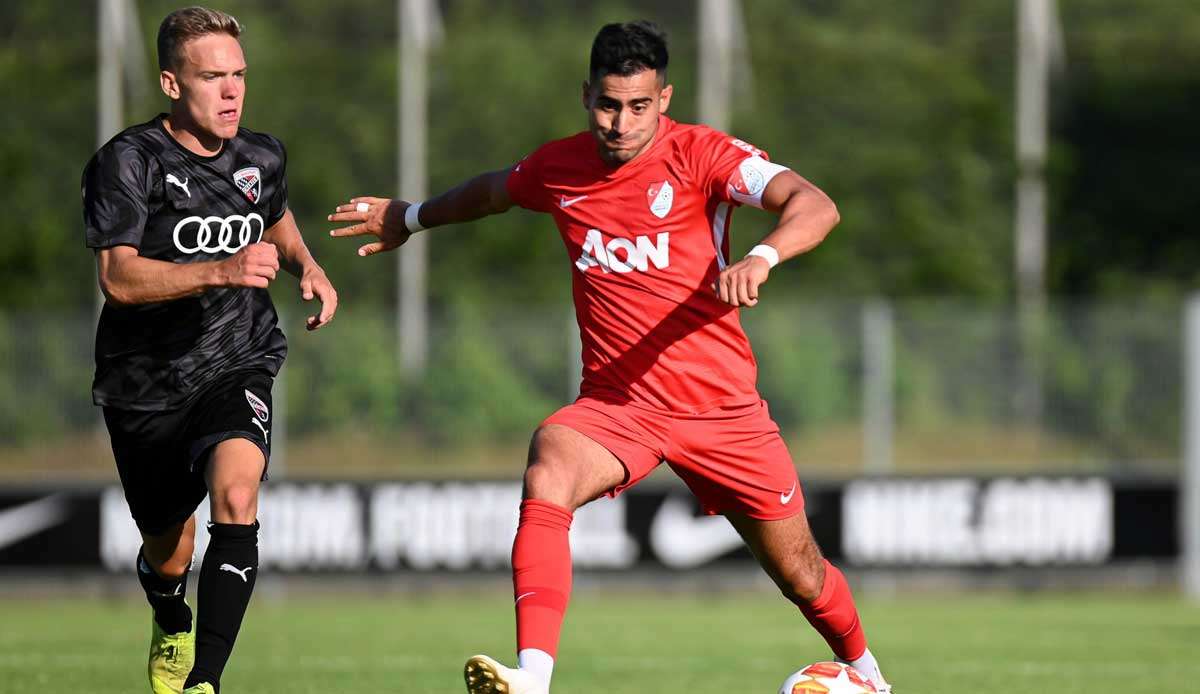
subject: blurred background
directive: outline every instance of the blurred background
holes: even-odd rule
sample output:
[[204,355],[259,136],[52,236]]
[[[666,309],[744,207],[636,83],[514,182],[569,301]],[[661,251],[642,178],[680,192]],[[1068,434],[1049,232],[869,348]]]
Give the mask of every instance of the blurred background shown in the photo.
[[[544,417],[576,396],[580,369],[566,258],[551,219],[523,211],[431,233],[399,254],[360,259],[354,241],[332,241],[324,215],[354,194],[424,198],[478,172],[508,166],[542,144],[586,127],[580,96],[591,39],[604,22],[651,18],[670,33],[673,118],[715,125],[765,150],[825,190],[839,206],[843,222],[822,246],[774,271],[759,306],[741,313],[760,363],[760,387],[794,455],[823,547],[865,578],[863,591],[917,576],[1011,586],[1128,584],[1172,591],[1181,577],[1200,593],[1198,462],[1189,468],[1188,392],[1200,338],[1189,338],[1189,298],[1200,280],[1200,3],[1168,0],[911,0],[664,0],[652,2],[249,0],[212,4],[239,17],[249,69],[244,126],[275,134],[289,147],[290,208],[343,299],[337,321],[315,335],[303,332],[304,306],[290,277],[271,287],[290,339],[290,355],[277,387],[272,493],[279,509],[326,508],[354,550],[297,549],[274,559],[280,569],[385,573],[503,567],[529,434]],[[59,526],[0,547],[0,564],[126,570],[135,549],[99,412],[89,401],[97,294],[93,256],[84,246],[77,182],[90,154],[116,132],[168,108],[157,86],[154,38],[159,21],[178,4],[156,0],[0,3],[0,79],[9,105],[0,114],[0,198],[0,490],[13,508],[55,498]],[[601,504],[590,524],[594,567],[663,569],[751,566],[715,524],[682,560],[653,540],[677,502],[699,523],[682,486],[664,474],[621,501]],[[739,211],[732,236],[735,258],[772,228],[770,215]],[[276,512],[285,533],[306,534],[291,513]],[[427,533],[424,549],[405,544],[404,533]],[[85,559],[58,556],[63,541]]]

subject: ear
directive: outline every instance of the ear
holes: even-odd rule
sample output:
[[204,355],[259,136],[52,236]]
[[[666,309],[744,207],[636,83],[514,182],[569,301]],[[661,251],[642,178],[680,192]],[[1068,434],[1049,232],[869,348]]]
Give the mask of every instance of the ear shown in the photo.
[[172,100],[178,100],[181,96],[180,86],[176,75],[169,71],[164,70],[160,72],[160,86],[164,94]]
[[667,112],[673,92],[673,85],[667,84],[661,91],[659,97],[659,109],[661,113]]

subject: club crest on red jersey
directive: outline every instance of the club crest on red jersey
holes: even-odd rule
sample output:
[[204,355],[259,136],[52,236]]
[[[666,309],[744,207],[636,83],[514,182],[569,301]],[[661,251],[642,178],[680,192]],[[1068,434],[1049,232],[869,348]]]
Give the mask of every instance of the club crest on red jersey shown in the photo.
[[661,219],[665,217],[671,210],[673,202],[673,188],[669,182],[665,180],[659,183],[654,183],[649,186],[647,194],[650,211],[657,217]]
[[250,202],[257,203],[260,197],[261,191],[261,173],[259,167],[246,167],[236,171],[233,175],[233,179],[238,188],[246,195]]

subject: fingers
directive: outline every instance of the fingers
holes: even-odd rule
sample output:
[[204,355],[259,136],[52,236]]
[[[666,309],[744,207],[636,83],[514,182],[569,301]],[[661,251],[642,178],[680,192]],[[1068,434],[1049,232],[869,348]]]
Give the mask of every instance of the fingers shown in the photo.
[[363,202],[373,206],[377,204],[385,204],[391,201],[389,198],[385,198],[369,196],[360,196],[351,198],[350,201],[351,206],[357,205],[358,203]]
[[359,222],[366,221],[371,215],[374,207],[387,204],[390,199],[373,197],[354,197],[347,203],[340,204],[335,208],[335,212],[327,217],[328,221],[340,222],[345,221],[352,221]]
[[730,267],[720,274],[713,286],[714,292],[719,300],[732,306],[755,306],[758,302],[758,288],[760,281],[752,274],[740,268]]
[[320,296],[322,303],[321,311],[316,315],[309,317],[306,328],[309,330],[317,330],[330,322],[336,313],[337,305],[337,297],[335,292],[330,288],[329,294],[322,293]]
[[276,270],[280,268],[278,256],[278,250],[274,244],[263,242],[247,245],[241,252],[244,254],[244,259],[247,265],[259,265],[268,266]]
[[[365,235],[370,233],[367,229],[364,224],[358,224],[350,226],[343,227],[329,231],[332,237],[345,237]],[[344,221],[334,218],[340,215],[330,215],[330,221]],[[360,216],[359,213],[347,213]],[[347,217],[346,221],[352,221]]]
[[384,244],[381,242],[374,242],[362,246],[358,250],[358,255],[364,257],[378,253],[386,250]]
[[245,272],[248,277],[258,277],[265,278],[269,280],[273,280],[277,277],[278,268],[277,264],[274,266],[263,264],[246,265]]
[[757,303],[757,293],[752,278],[745,276],[737,278],[736,284],[737,296],[738,305],[751,306]]
[[336,312],[338,304],[337,294],[332,285],[325,281],[315,282],[313,290],[323,306],[318,314],[309,317],[306,323],[307,330],[316,330],[330,322]]

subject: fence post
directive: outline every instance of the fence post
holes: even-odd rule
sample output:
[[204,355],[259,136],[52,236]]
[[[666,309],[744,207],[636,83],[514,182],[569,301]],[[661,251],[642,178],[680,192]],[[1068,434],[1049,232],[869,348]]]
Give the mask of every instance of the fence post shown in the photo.
[[864,453],[863,470],[869,474],[885,474],[893,471],[894,405],[894,327],[892,307],[886,300],[874,300],[864,303],[862,315],[864,375],[863,380],[863,437]]

